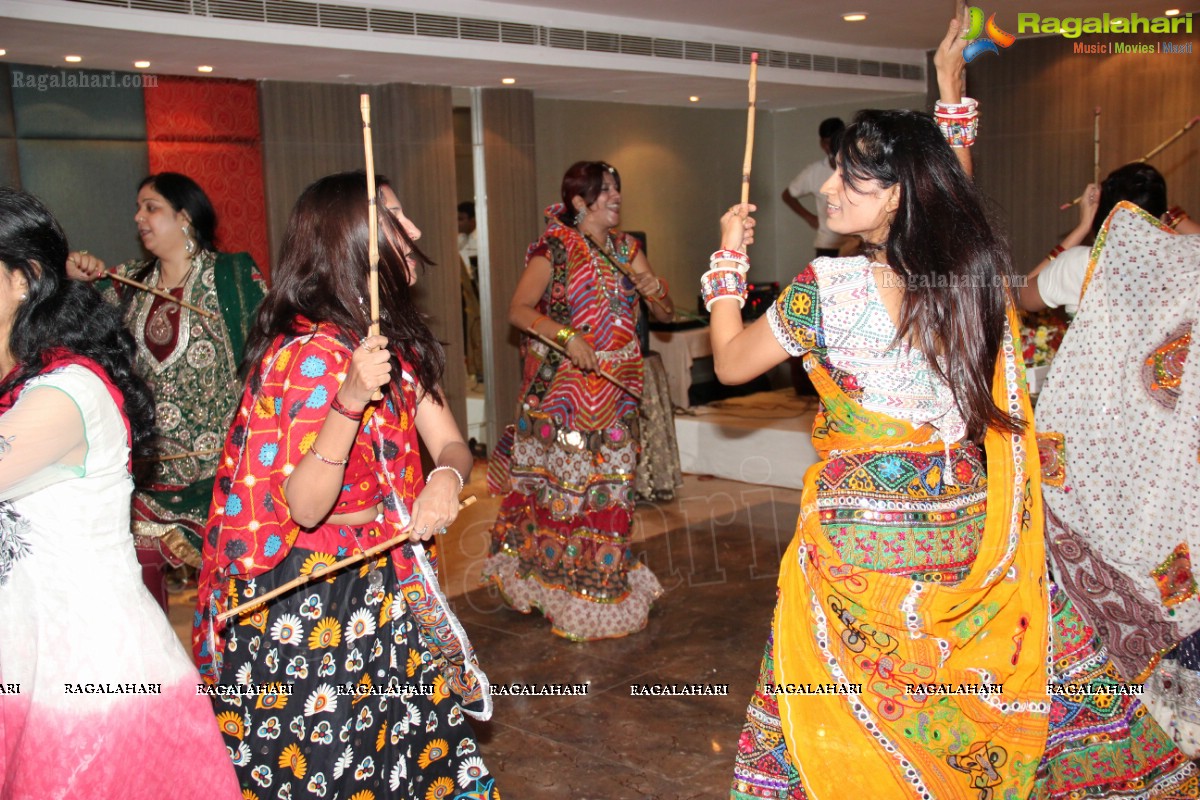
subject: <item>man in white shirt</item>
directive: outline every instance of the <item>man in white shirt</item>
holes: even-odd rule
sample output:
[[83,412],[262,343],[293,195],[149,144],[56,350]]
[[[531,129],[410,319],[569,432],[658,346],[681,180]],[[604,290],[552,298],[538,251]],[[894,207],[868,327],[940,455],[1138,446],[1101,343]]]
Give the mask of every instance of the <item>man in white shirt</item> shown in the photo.
[[[821,147],[826,156],[806,166],[791,182],[782,194],[783,202],[817,231],[814,242],[817,256],[829,256],[836,257],[847,238],[828,229],[826,222],[826,199],[819,189],[834,173],[834,156],[836,152],[838,139],[845,127],[842,119],[834,117],[823,120],[818,129]],[[812,194],[816,208],[815,214],[802,205],[797,198]]]
[[470,201],[465,201],[457,205],[458,243],[460,254],[472,273],[472,278],[476,277],[476,269],[478,261],[478,235],[476,227],[475,204]]

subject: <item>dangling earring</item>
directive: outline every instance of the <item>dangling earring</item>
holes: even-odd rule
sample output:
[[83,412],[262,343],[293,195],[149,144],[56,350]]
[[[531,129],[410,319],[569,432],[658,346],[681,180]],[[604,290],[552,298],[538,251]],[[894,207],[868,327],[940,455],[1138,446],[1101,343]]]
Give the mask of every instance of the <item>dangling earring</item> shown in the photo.
[[188,256],[194,255],[197,249],[197,244],[193,236],[190,224],[185,223],[182,227],[182,231],[185,237],[185,250]]
[[585,220],[588,213],[586,207],[578,208],[574,217],[574,224],[576,228]]

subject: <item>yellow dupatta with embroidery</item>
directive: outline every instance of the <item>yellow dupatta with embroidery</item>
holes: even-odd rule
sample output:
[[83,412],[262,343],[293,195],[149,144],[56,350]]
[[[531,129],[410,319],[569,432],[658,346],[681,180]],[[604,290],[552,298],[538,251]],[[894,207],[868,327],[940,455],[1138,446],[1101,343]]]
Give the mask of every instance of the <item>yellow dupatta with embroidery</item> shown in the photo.
[[[822,532],[817,503],[818,477],[833,452],[902,450],[936,454],[945,449],[928,424],[920,428],[862,407],[847,396],[818,363],[809,371],[825,405],[814,427],[813,443],[822,459],[806,473],[797,531],[782,562],[774,627],[774,668],[778,685],[838,685],[839,694],[777,694],[785,741],[810,799],[929,797],[933,800],[1004,800],[1027,797],[1045,746],[1048,727],[1048,605],[1038,453],[1031,424],[1020,436],[988,429],[984,443],[988,473],[986,522],[976,559],[966,579],[954,586],[923,583],[845,563]],[[993,398],[1000,409],[1032,421],[1028,395],[1010,335],[1017,325],[1011,313],[993,384]],[[937,684],[949,692],[1003,689],[995,694],[909,692],[908,685]]]

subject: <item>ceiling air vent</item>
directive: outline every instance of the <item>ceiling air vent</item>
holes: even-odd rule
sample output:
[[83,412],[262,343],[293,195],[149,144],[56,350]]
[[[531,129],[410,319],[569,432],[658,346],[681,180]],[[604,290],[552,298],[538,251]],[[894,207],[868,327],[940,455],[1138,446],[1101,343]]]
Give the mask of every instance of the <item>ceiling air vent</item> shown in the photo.
[[459,25],[463,40],[500,42],[501,38],[501,25],[498,21],[469,18],[461,18]]
[[643,56],[654,56],[653,41],[651,37],[633,35],[620,35],[620,52],[624,54]]
[[129,4],[130,8],[138,10],[157,11],[181,14],[192,14],[192,4],[191,0],[131,0]]
[[588,31],[585,36],[585,49],[592,52],[620,53],[620,37],[616,34],[594,32]]
[[538,27],[533,25],[523,23],[501,22],[501,41],[510,44],[534,45],[538,44]]
[[320,20],[316,7],[309,3],[297,2],[290,0],[266,0],[265,9],[266,21],[270,23],[300,25],[315,27],[320,27]]
[[415,15],[416,31],[417,35],[444,38],[459,38],[458,18],[452,16],[417,13]]
[[378,32],[411,35],[416,33],[415,15],[410,12],[405,12],[382,9],[370,9],[369,20],[371,30]]
[[924,65],[853,59],[723,43],[701,42],[575,29],[547,27],[532,24],[358,6],[342,3],[320,3],[307,0],[68,0],[84,4],[205,17],[346,30],[368,30],[382,33],[522,45],[725,64],[749,64],[754,51],[760,54],[759,64],[765,68],[802,70],[918,81],[925,79]]
[[565,49],[581,50],[585,49],[585,38],[583,30],[558,28],[546,28],[546,43],[551,47]]
[[320,27],[368,31],[368,17],[366,8],[327,4],[318,4]]
[[265,21],[265,14],[262,2],[242,2],[238,0],[207,0],[207,7],[208,15],[213,17],[249,21]]
[[653,39],[653,55],[660,57],[679,59],[683,58],[683,42],[679,40],[658,38]]

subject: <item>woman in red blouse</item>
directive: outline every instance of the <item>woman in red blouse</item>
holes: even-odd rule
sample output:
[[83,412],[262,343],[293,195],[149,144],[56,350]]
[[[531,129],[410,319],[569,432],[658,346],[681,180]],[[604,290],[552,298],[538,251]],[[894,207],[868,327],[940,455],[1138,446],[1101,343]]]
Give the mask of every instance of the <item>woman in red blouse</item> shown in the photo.
[[[368,336],[366,177],[360,172],[325,177],[304,190],[290,218],[279,266],[248,343],[248,382],[222,457],[207,531],[194,647],[203,676],[215,684],[214,707],[244,788],[267,795],[364,797],[495,796],[464,712],[485,718],[491,713],[485,680],[437,586],[435,568],[421,545],[405,544],[388,555],[299,588],[256,611],[216,624],[214,615],[291,580],[406,531],[412,544],[428,540],[455,520],[462,483],[473,461],[440,389],[444,352],[415,306],[410,288],[426,259],[413,242],[420,235],[385,185],[378,200],[393,213],[379,215],[381,335]],[[423,478],[418,435],[437,465]],[[252,699],[230,693],[231,684],[263,691]],[[370,401],[381,388],[383,401]]]

